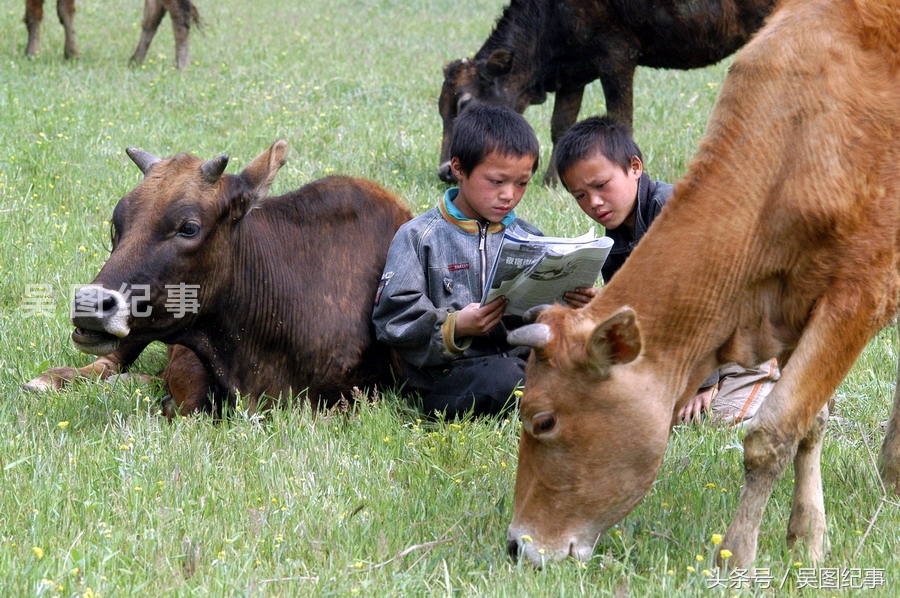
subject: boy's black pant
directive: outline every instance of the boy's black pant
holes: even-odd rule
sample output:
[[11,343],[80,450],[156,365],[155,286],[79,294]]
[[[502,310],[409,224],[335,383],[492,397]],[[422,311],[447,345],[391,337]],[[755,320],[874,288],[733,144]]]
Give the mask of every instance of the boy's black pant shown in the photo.
[[494,355],[483,357],[457,360],[445,371],[438,375],[430,391],[423,392],[423,408],[426,414],[443,413],[449,419],[460,417],[468,413],[478,416],[500,414],[513,408],[518,398],[512,394],[524,381],[525,360],[509,355]]

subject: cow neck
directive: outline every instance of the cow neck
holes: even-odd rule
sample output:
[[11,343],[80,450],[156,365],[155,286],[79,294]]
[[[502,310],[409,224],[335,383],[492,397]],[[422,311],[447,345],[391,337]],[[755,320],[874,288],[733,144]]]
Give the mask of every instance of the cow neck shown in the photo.
[[[734,330],[727,329],[726,316],[711,308],[716,305],[728,305],[741,275],[734,264],[717,266],[699,256],[711,256],[710,239],[683,234],[681,223],[691,218],[657,218],[653,233],[644,237],[621,268],[604,288],[598,300],[592,304],[593,319],[598,322],[606,318],[618,307],[627,305],[634,310],[642,333],[642,352],[663,376],[666,386],[676,393],[686,392],[696,379],[697,387],[718,365],[718,353]],[[653,279],[644,273],[654,273]]]
[[495,50],[511,50],[514,54],[513,68],[509,76],[518,80],[522,92],[528,91],[538,98],[546,93],[559,88],[558,69],[550,69],[542,67],[550,60],[542,49],[555,46],[546,37],[550,32],[554,32],[558,29],[555,25],[560,20],[555,16],[554,4],[539,0],[513,0],[503,11],[492,32],[483,45],[476,54],[475,59],[487,59]]
[[[518,51],[524,47],[539,48],[540,40],[534,38],[535,30],[545,30],[551,16],[547,6],[551,4],[544,1],[526,0],[513,0],[503,11],[492,32],[475,57],[486,58],[493,50],[514,48]],[[521,56],[525,60],[536,57],[537,51],[532,51],[530,56]]]

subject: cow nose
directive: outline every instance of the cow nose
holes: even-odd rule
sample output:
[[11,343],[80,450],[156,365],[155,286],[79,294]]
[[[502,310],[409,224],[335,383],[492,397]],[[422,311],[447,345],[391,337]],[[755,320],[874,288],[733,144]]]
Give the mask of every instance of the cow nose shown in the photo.
[[130,313],[129,302],[123,294],[106,289],[98,285],[87,285],[76,292],[71,308],[71,321],[75,327],[90,330],[101,330],[120,338],[126,336],[129,332],[128,318]]
[[518,562],[520,555],[520,549],[518,541],[515,539],[507,539],[507,552],[513,562]]

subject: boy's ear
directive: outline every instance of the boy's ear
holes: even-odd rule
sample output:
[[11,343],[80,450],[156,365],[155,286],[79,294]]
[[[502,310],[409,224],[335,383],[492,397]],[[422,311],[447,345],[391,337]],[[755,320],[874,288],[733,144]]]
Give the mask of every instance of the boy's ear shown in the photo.
[[467,175],[461,171],[461,164],[458,157],[454,156],[450,160],[450,168],[452,173],[457,180],[461,180],[462,177]]
[[639,177],[643,171],[643,167],[641,159],[635,155],[631,157],[631,162],[630,166],[631,172],[635,175]]

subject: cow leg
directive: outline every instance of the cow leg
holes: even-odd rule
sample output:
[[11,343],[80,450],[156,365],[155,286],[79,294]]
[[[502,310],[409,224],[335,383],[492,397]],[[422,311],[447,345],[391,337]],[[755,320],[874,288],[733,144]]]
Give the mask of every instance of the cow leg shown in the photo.
[[[896,381],[893,408],[887,426],[886,434],[883,442],[879,460],[879,467],[883,482],[887,491],[900,494],[900,362],[898,362],[898,369]],[[900,321],[897,326],[900,328]]]
[[165,14],[165,9],[159,0],[145,0],[143,17],[142,22],[142,29],[138,45],[130,60],[131,64],[139,64],[143,63],[152,40]]
[[168,2],[169,11],[173,29],[176,51],[176,68],[182,70],[188,66],[189,62],[189,33],[191,21],[191,3],[186,0],[176,0]]
[[24,389],[33,392],[56,391],[60,390],[76,379],[84,378],[104,380],[113,375],[121,373],[136,360],[148,343],[124,343],[117,350],[106,356],[100,357],[90,364],[81,368],[60,367],[51,369],[44,372],[24,385]]
[[555,186],[559,180],[556,165],[556,144],[570,127],[576,122],[582,104],[584,89],[584,85],[575,89],[561,90],[556,93],[553,112],[551,119],[551,138],[553,145],[553,152],[547,169],[544,176],[544,184],[548,186]]
[[25,22],[28,33],[28,40],[25,52],[27,57],[32,57],[36,55],[40,48],[40,27],[43,15],[43,0],[26,0]]
[[760,523],[774,484],[782,475],[789,460],[796,455],[795,487],[788,539],[804,538],[810,547],[809,554],[814,561],[821,558],[824,545],[825,518],[819,458],[828,400],[858,357],[873,332],[867,317],[873,311],[865,298],[860,298],[860,304],[847,305],[846,297],[858,295],[859,284],[850,288],[835,287],[833,296],[845,298],[844,304],[835,310],[828,297],[821,299],[799,343],[782,372],[782,376],[760,409],[757,421],[751,421],[744,439],[745,480],[736,514],[719,549],[719,561],[722,565],[721,551],[726,549],[734,555],[727,563],[728,567],[746,568],[755,560]]
[[794,461],[795,484],[787,533],[787,545],[792,548],[798,539],[805,541],[810,559],[814,562],[818,562],[824,557],[826,550],[824,497],[821,470],[821,455],[825,430],[828,422],[829,408],[827,403],[818,414],[806,435],[799,443]]
[[607,115],[621,123],[632,127],[633,115],[633,79],[636,66],[622,61],[622,66],[616,72],[606,72],[601,74],[600,79],[604,94]]
[[168,363],[162,375],[169,393],[162,403],[162,412],[170,420],[178,415],[185,416],[195,412],[211,413],[213,408],[211,399],[210,380],[206,370],[199,358],[192,350],[180,345],[173,345],[168,347]]
[[58,0],[57,5],[57,13],[60,21],[64,29],[65,34],[64,57],[67,59],[78,58],[79,54],[74,26],[75,4],[75,0]]

